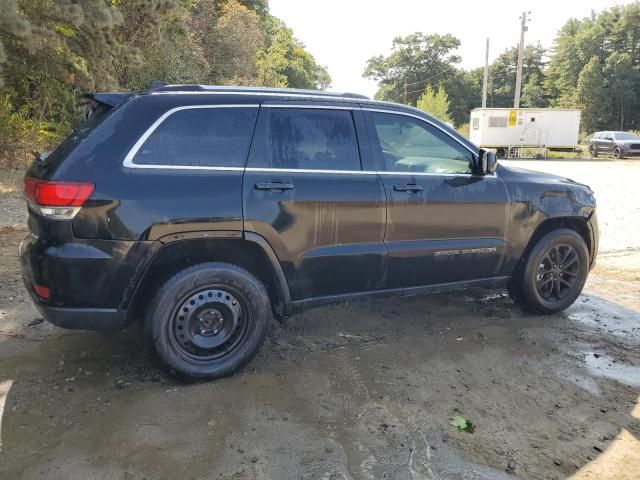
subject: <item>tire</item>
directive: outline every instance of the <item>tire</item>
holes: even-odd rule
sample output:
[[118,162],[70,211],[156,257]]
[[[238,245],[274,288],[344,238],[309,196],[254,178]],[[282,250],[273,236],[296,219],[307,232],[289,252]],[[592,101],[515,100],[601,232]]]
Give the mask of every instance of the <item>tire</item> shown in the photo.
[[616,159],[621,159],[623,158],[621,149],[619,148],[621,147],[615,147],[613,151],[613,157]]
[[259,280],[241,267],[224,263],[202,263],[186,269],[173,276],[157,291],[145,314],[143,329],[146,341],[160,363],[161,367],[171,375],[185,381],[196,381],[216,379],[235,373],[252,359],[264,341],[271,316],[270,300],[265,288]]
[[508,285],[508,291],[511,298],[524,309],[533,313],[542,314],[552,314],[563,310],[573,304],[580,294],[586,281],[589,270],[589,254],[585,241],[577,232],[567,229],[559,229],[550,232],[539,239],[527,257],[521,263],[514,273]]
[[589,146],[589,152],[591,156],[591,157],[596,158],[598,157],[598,152],[596,146],[592,144],[592,145]]

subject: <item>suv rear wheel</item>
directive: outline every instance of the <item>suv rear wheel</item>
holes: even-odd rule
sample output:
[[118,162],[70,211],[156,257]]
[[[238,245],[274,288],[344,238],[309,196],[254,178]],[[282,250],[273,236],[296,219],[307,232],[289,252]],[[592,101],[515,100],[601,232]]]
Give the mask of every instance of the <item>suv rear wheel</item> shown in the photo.
[[593,144],[589,146],[589,152],[591,157],[596,158],[597,158],[598,154],[598,152],[596,146]]
[[238,370],[253,358],[265,338],[271,313],[269,298],[265,288],[259,280],[242,268],[227,263],[204,263],[185,269],[168,280],[156,293],[145,315],[144,326],[145,337],[157,356],[164,369],[174,376],[187,381],[208,380],[226,376]]
[[528,256],[525,263],[520,265],[509,282],[508,291],[512,299],[526,310],[541,314],[550,314],[564,310],[576,300],[585,284],[589,269],[589,255],[587,247],[583,238],[573,230],[565,229],[557,229],[540,238]]

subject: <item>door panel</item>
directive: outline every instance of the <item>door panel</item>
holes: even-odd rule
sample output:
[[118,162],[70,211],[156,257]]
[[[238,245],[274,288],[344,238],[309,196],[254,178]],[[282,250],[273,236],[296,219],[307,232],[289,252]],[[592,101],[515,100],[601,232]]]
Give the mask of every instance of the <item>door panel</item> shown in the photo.
[[482,176],[473,174],[469,163],[473,161],[471,152],[444,133],[420,119],[393,113],[365,112],[374,154],[388,198],[387,229],[384,242],[389,251],[385,287],[393,288],[470,280],[502,275],[502,261],[507,234],[509,197],[503,181],[496,175]]
[[[389,251],[387,279],[387,286],[391,288],[470,280],[500,275],[501,258],[504,252],[507,220],[507,193],[501,180],[497,177],[444,176],[432,175],[395,175],[383,175],[383,180],[388,196],[388,224],[385,243]],[[415,193],[395,192],[394,185],[406,183],[422,186],[423,190]]]
[[385,211],[384,186],[377,175],[363,172],[361,162],[371,162],[370,147],[365,131],[361,112],[343,108],[339,105],[297,105],[262,106],[250,156],[245,172],[243,189],[245,230],[260,234],[270,243],[279,259],[290,287],[292,300],[374,289],[380,286],[386,249],[384,245]]

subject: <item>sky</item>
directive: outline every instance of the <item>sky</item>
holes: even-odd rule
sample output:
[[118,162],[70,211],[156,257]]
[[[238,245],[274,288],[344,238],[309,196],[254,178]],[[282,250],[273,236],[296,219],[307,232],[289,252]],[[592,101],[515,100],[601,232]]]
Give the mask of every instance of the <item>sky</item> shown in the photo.
[[526,2],[522,0],[456,0],[443,1],[422,0],[269,0],[271,13],[284,21],[294,32],[295,36],[303,42],[319,63],[327,67],[332,78],[331,90],[364,94],[373,97],[377,89],[375,82],[362,78],[366,62],[372,56],[389,54],[393,38],[420,31],[424,33],[454,34],[462,43],[457,53],[462,57],[461,66],[466,69],[484,66],[486,38],[490,38],[490,62],[506,49],[518,44],[520,32],[520,17],[523,12],[531,12],[528,31],[525,38],[526,43],[541,43],[543,47],[551,47],[557,32],[569,18],[589,16],[592,10],[599,11],[613,6],[631,2],[611,0],[539,0]]

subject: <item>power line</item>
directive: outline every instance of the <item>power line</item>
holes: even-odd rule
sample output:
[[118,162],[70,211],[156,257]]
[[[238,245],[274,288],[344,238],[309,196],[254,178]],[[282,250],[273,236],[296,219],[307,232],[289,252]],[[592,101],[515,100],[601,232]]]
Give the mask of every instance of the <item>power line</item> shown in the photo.
[[[439,86],[455,78],[457,78],[458,74],[457,73],[453,75],[452,76],[440,81],[433,86],[434,88]],[[424,89],[419,89],[415,90],[406,92],[408,94],[410,94],[424,91]]]
[[416,82],[406,84],[408,85],[406,86],[411,86],[426,82],[440,75],[449,71],[448,69],[444,69],[438,73],[427,78]]

